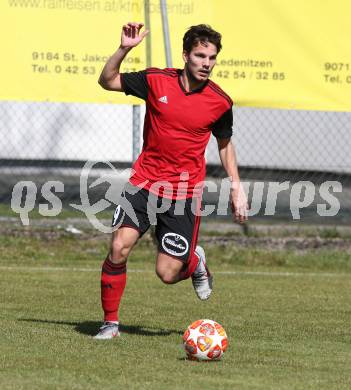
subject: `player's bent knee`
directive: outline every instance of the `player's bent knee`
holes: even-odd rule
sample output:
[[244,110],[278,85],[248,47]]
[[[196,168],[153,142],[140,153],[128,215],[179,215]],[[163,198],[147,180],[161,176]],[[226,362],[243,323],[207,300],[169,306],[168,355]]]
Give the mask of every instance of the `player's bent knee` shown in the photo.
[[122,242],[118,240],[114,240],[112,243],[111,248],[111,258],[114,259],[127,259],[128,256],[131,249],[131,246],[128,246],[126,245]]
[[156,273],[163,283],[168,284],[173,284],[177,282],[178,280],[178,279],[177,275],[173,275],[175,274],[166,270],[160,270],[156,269]]

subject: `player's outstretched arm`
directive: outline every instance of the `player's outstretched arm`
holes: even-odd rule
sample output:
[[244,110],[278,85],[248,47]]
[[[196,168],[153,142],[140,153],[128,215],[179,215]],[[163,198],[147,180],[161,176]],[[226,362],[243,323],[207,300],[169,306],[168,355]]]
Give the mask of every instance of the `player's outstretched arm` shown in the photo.
[[231,203],[234,220],[237,222],[243,223],[247,221],[248,217],[248,212],[249,208],[246,195],[240,181],[239,172],[238,172],[236,155],[234,146],[230,138],[221,139],[217,138],[220,159],[225,170],[228,176],[231,180]]
[[123,60],[127,54],[131,49],[139,44],[149,32],[148,30],[141,32],[140,31],[145,24],[132,22],[131,22],[123,26],[121,34],[121,43],[118,49],[109,59],[106,63],[103,69],[98,81],[101,86],[105,89],[115,91],[124,91],[121,84],[120,73],[120,66]]

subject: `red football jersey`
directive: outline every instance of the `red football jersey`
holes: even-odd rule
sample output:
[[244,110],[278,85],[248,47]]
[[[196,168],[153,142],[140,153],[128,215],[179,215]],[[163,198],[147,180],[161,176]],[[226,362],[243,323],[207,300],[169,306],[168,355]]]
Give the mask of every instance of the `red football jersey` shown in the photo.
[[204,154],[212,132],[217,138],[231,138],[233,119],[232,112],[232,99],[216,84],[209,79],[201,88],[188,92],[184,89],[180,76],[183,70],[168,68],[163,70],[156,68],[149,68],[143,71],[121,74],[121,81],[124,92],[146,100],[146,110],[143,137],[144,142],[141,154],[133,166],[135,174],[131,176],[130,181],[133,185],[140,186],[160,196],[175,199],[182,199],[192,197],[194,193],[201,193],[202,185],[206,172]]

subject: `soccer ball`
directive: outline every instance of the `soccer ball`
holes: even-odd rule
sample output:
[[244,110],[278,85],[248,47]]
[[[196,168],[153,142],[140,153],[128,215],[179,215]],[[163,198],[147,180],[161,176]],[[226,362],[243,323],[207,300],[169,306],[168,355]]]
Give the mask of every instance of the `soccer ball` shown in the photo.
[[188,358],[192,360],[219,360],[227,348],[228,344],[226,332],[222,326],[213,320],[205,319],[194,321],[189,327],[188,327],[183,336],[184,348]]

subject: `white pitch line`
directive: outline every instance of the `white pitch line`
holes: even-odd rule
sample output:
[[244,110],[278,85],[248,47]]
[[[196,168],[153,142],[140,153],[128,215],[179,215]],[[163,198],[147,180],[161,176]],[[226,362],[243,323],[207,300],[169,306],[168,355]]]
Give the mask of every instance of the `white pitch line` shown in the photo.
[[[224,275],[262,276],[275,277],[301,277],[305,276],[314,277],[351,277],[351,274],[339,273],[304,273],[282,272],[266,272],[244,271],[218,271],[213,274]],[[51,272],[55,271],[62,272],[99,272],[102,270],[98,268],[83,268],[49,267],[22,267],[0,266],[0,270],[7,271],[23,271],[40,272],[47,271]],[[153,273],[155,272],[150,270],[134,269],[128,269],[127,273],[128,272],[137,273]]]
[[249,275],[256,276],[278,276],[289,277],[291,276],[296,277],[305,276],[316,277],[314,276],[321,277],[351,277],[351,274],[341,273],[305,273],[299,272],[301,273],[287,272],[269,272],[241,271],[218,271],[220,272],[216,272],[216,273],[224,275],[228,274],[229,275]]

